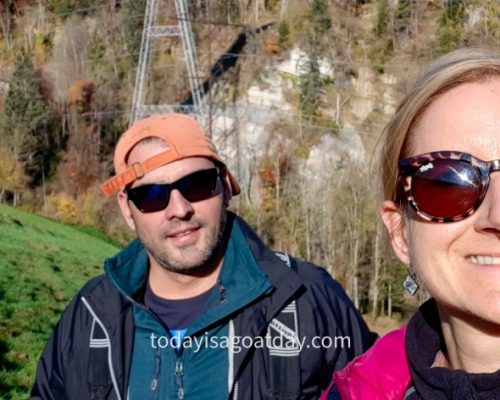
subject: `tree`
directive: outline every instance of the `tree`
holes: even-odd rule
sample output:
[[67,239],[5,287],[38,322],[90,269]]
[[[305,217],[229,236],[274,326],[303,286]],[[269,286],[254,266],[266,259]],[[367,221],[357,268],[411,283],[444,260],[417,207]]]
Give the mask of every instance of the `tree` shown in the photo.
[[485,26],[486,32],[486,36],[490,36],[498,43],[500,40],[500,23],[499,19],[500,9],[500,5],[494,0],[487,0],[486,5],[486,22]]
[[3,38],[6,42],[9,49],[12,50],[12,40],[11,36],[14,17],[16,9],[15,1],[11,0],[6,1],[2,2],[4,4],[0,4],[0,26]]
[[282,49],[289,45],[290,41],[290,28],[287,22],[283,21],[279,23],[278,28],[278,43],[281,49]]
[[387,15],[388,0],[379,0],[377,7],[377,15],[375,31],[376,31],[377,37],[381,37],[387,32],[388,26],[388,13]]
[[323,49],[321,45],[320,40],[331,27],[331,20],[328,14],[328,3],[324,0],[311,0],[308,13],[306,17],[309,23],[308,36],[308,44],[306,49],[307,59],[304,66],[304,71],[300,76],[300,109],[302,114],[305,119],[310,119],[315,116],[319,105],[320,93],[323,83],[320,72],[319,63],[319,56]]
[[462,26],[465,15],[465,8],[462,0],[447,0],[445,3],[445,7],[438,32],[438,43],[437,54],[445,54],[457,48],[460,44],[463,32]]
[[399,0],[398,4],[394,11],[395,15],[394,16],[393,29],[395,33],[403,34],[407,35],[410,31],[411,19],[411,7],[410,0]]
[[14,205],[16,205],[19,192],[25,189],[28,179],[24,172],[23,165],[15,159],[10,151],[4,147],[0,147],[0,202],[4,201],[7,193],[11,193],[13,198]]
[[48,6],[50,10],[64,18],[72,14],[75,10],[79,10],[86,13],[93,10],[97,6],[103,1],[101,0],[48,0]]
[[104,85],[111,75],[108,69],[103,66],[107,65],[103,62],[106,56],[106,46],[104,41],[97,29],[95,29],[92,34],[87,48],[86,55],[87,62],[92,73],[92,74],[98,83]]
[[27,53],[23,52],[16,62],[15,69],[6,97],[3,122],[0,130],[2,140],[12,153],[16,161],[24,164],[26,173],[30,178],[30,184],[35,185],[39,183],[53,158],[55,147],[52,130],[49,123],[50,111],[42,96],[41,89],[41,79],[36,73],[31,58]]
[[327,32],[331,27],[332,23],[328,13],[328,2],[324,0],[312,0],[310,3],[310,7],[308,15],[308,18],[312,25],[312,26],[319,36],[321,36]]
[[305,64],[304,73],[300,75],[300,110],[303,116],[306,120],[310,119],[316,115],[316,112],[319,105],[319,95],[322,85],[322,81],[320,72],[318,56],[316,52],[311,51],[308,55],[308,58]]
[[100,143],[100,126],[99,115],[96,111],[98,106],[94,83],[89,80],[81,79],[74,82],[68,91],[67,108],[67,127],[68,137],[65,154],[58,168],[58,178],[66,193],[75,197],[85,192],[99,177],[101,168],[99,163]]
[[138,63],[143,28],[144,16],[146,5],[146,0],[126,0],[123,5],[125,13],[124,24],[124,32],[128,55],[134,64]]

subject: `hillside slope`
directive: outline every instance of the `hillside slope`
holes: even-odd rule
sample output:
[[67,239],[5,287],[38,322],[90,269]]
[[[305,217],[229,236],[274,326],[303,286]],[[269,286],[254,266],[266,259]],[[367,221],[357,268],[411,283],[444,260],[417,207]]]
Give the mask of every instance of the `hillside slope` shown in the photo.
[[38,357],[52,329],[66,305],[85,281],[101,273],[103,260],[116,252],[118,247],[98,233],[60,224],[45,218],[2,205],[0,205],[0,393],[0,399],[25,399],[32,383]]

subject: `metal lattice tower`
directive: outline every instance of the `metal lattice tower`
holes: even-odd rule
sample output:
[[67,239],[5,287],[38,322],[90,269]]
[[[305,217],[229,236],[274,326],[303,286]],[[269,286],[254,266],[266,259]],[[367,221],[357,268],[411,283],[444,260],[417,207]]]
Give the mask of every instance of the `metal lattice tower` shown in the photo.
[[[260,57],[264,57],[262,36],[260,34],[273,24],[260,14],[265,0],[249,0],[236,16],[231,15],[229,8],[225,14],[211,6],[211,0],[147,0],[142,37],[130,118],[130,123],[150,115],[175,111],[193,115],[203,126],[216,145],[221,155],[244,187],[249,187],[252,173],[253,158],[246,161],[240,155],[251,140],[244,139],[246,131],[254,132],[266,118],[266,106],[254,105],[245,101],[248,86],[255,69],[264,65]],[[287,12],[289,0],[282,0],[278,20],[283,20]]]
[[[182,112],[191,114],[198,118],[201,118],[202,96],[202,88],[200,84],[195,45],[186,0],[175,0],[176,15],[177,24],[173,25],[156,25],[158,9],[158,0],[147,0],[144,23],[135,86],[129,123],[131,124],[137,120],[155,113],[163,113],[176,110]],[[163,37],[180,37],[182,43],[189,85],[192,97],[192,105],[181,106],[177,103],[173,104],[145,104],[145,99],[146,77],[150,62],[152,40]]]

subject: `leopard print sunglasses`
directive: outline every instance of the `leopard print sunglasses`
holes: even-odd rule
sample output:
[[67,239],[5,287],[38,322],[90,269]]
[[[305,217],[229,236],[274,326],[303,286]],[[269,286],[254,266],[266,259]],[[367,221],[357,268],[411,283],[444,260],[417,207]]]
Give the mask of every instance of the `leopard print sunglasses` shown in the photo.
[[[500,160],[484,161],[466,153],[454,151],[437,151],[403,159],[398,162],[399,168],[399,178],[400,192],[403,192],[408,202],[420,217],[428,221],[443,223],[459,221],[464,219],[473,214],[480,206],[486,194],[489,185],[491,172],[500,171]],[[400,200],[402,196],[398,196],[396,200]]]

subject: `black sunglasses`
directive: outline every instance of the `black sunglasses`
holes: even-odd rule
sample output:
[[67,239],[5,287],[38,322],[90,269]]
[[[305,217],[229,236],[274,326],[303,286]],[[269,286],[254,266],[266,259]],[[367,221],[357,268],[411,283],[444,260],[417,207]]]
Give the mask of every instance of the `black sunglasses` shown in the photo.
[[408,202],[421,218],[435,222],[450,222],[459,221],[471,215],[480,207],[488,189],[491,173],[500,170],[500,160],[484,161],[466,153],[451,151],[441,151],[424,154],[399,161],[399,171],[400,181]]
[[181,178],[173,183],[163,184],[151,184],[140,186],[134,188],[126,189],[126,193],[128,197],[141,212],[146,213],[150,213],[164,210],[168,205],[172,190],[177,189],[186,200],[190,202],[196,202],[207,199],[215,194],[217,185],[217,181],[220,173],[217,168],[208,169],[197,171]]

